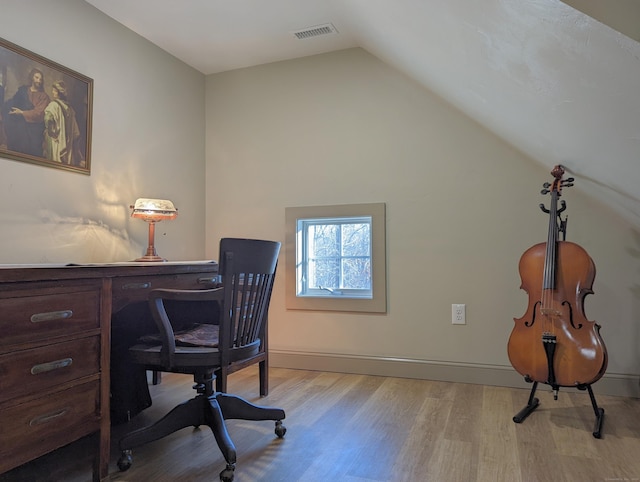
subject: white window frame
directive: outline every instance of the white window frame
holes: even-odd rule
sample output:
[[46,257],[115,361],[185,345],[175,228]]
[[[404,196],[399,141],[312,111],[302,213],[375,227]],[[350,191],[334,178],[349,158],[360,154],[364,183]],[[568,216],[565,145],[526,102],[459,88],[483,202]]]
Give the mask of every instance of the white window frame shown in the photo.
[[[385,203],[369,203],[367,204],[356,204],[324,206],[290,207],[285,209],[286,232],[285,237],[285,267],[286,305],[287,309],[326,311],[345,311],[386,313],[386,248]],[[330,221],[351,218],[371,218],[371,259],[372,287],[371,294],[367,296],[357,296],[352,293],[340,294],[333,294],[325,290],[313,290],[300,294],[300,277],[302,272],[298,261],[301,257],[300,233],[298,232],[299,220],[315,220],[326,219]]]
[[[346,217],[340,216],[336,218],[302,218],[297,220],[297,240],[298,244],[296,248],[296,296],[362,298],[372,298],[372,277],[369,281],[369,287],[365,289],[350,289],[343,286],[309,286],[310,280],[314,278],[312,264],[312,254],[309,250],[313,251],[312,242],[308,232],[315,226],[331,225],[338,226],[361,224],[369,227],[369,242],[366,254],[357,256],[339,255],[331,258],[339,262],[342,268],[344,259],[353,258],[365,258],[371,267],[372,254],[371,249],[371,236],[372,216]],[[341,272],[339,281],[343,281],[343,273]],[[343,229],[339,229],[340,236]]]

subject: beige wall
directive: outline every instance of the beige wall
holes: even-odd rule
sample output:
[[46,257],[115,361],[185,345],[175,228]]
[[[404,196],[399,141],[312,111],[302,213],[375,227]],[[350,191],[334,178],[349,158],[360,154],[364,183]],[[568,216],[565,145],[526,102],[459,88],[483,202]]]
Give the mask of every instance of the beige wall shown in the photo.
[[[387,202],[388,313],[384,315],[286,311],[284,297],[284,264],[275,290],[270,319],[270,343],[276,364],[296,364],[315,357],[318,368],[343,368],[363,362],[401,360],[410,364],[484,369],[513,374],[505,350],[514,319],[523,315],[529,298],[519,287],[518,260],[527,247],[546,240],[548,219],[537,206],[550,200],[540,195],[541,184],[552,179],[547,171],[429,92],[359,48],[344,51],[218,74],[207,77],[207,245],[211,257],[216,240],[224,235],[265,237],[284,241],[284,211],[287,206],[379,202]],[[596,294],[587,298],[586,316],[601,323],[610,355],[609,374],[624,385],[635,384],[624,375],[639,374],[638,282],[638,240],[628,225],[575,187],[564,192],[570,218],[567,238],[584,246],[594,259],[598,270],[594,289]],[[451,303],[467,304],[467,326],[451,326]]]
[[90,176],[0,158],[0,263],[30,263],[103,262],[128,260],[140,256],[146,250],[147,224],[130,218],[128,206],[138,197],[170,198],[179,209],[179,217],[175,221],[159,224],[156,233],[156,244],[159,254],[170,259],[201,259],[204,255],[203,200],[204,196],[204,76],[122,26],[81,0],[2,0],[0,19],[0,36],[10,41],[93,79],[94,85],[92,171]]

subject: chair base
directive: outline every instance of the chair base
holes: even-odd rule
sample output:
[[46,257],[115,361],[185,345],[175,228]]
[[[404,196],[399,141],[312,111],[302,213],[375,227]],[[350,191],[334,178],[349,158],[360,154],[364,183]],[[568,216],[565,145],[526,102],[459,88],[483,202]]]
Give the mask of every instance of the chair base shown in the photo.
[[286,429],[282,424],[285,414],[284,410],[278,408],[264,407],[255,405],[238,396],[218,392],[209,396],[201,394],[177,406],[162,418],[150,426],[133,431],[123,437],[118,444],[122,453],[117,465],[121,471],[126,471],[132,464],[132,449],[150,442],[158,440],[172,433],[189,426],[198,427],[203,424],[210,427],[227,464],[226,468],[220,473],[220,480],[227,482],[233,481],[236,459],[236,448],[229,435],[225,423],[225,419],[237,419],[257,421],[272,420],[276,421],[275,434],[280,438],[284,437]]

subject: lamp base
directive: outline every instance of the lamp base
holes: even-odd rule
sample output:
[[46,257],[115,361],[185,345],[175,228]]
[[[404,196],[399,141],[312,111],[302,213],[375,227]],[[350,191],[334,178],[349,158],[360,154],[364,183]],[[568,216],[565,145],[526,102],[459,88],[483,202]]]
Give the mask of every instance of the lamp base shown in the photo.
[[155,255],[146,255],[142,257],[134,260],[134,261],[139,262],[166,262],[167,260],[159,256]]
[[167,260],[157,255],[154,243],[155,231],[155,227],[156,221],[151,220],[149,223],[149,240],[147,249],[146,254],[142,257],[135,260],[137,262],[163,262],[167,261]]

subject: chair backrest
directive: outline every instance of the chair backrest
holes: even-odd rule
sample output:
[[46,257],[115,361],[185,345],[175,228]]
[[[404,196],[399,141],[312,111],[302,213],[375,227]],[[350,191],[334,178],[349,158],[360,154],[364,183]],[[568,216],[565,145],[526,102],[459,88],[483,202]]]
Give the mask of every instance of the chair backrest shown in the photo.
[[224,238],[220,241],[219,272],[224,290],[224,307],[220,324],[219,347],[222,365],[256,354],[260,344],[260,337],[268,312],[281,244],[281,242],[248,239]]

